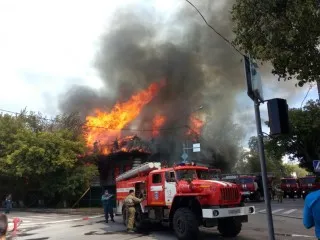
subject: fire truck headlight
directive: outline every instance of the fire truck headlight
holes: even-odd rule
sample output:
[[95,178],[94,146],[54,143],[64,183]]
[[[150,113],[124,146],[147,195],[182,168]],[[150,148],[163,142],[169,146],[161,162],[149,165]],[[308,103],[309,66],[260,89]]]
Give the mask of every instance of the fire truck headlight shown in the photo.
[[298,191],[293,191],[296,193]]
[[302,193],[305,193],[305,191],[302,191]]
[[214,210],[213,212],[213,216],[215,216],[215,217],[219,215],[219,211],[218,210]]
[[254,212],[254,208],[253,207],[249,207],[249,213],[253,213]]

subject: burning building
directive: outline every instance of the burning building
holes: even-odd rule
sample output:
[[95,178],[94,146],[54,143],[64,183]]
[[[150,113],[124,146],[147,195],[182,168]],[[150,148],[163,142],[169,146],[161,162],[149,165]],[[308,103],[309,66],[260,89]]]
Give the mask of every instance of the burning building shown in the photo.
[[[226,171],[230,169],[237,158],[239,143],[243,135],[233,122],[238,92],[245,92],[245,87],[242,59],[235,51],[208,29],[196,11],[183,3],[168,19],[154,12],[151,0],[140,3],[144,6],[135,5],[118,9],[101,40],[95,63],[96,67],[103,82],[103,88],[97,90],[82,86],[73,86],[64,96],[60,105],[62,112],[79,112],[85,121],[86,141],[91,150],[99,152],[101,169],[109,169],[107,173],[101,170],[101,175],[118,174],[135,161],[145,161],[152,159],[158,159],[171,163],[181,161],[182,144],[188,141],[189,147],[192,142],[201,142],[201,153],[189,157],[197,157],[215,165],[215,155],[222,156],[220,162],[224,163]],[[214,24],[223,35],[230,39],[232,35],[228,12],[234,1],[226,1],[222,4],[210,1],[209,5],[199,3],[199,9],[208,9],[203,12],[209,22]],[[194,112],[198,106],[204,106],[203,110]]]

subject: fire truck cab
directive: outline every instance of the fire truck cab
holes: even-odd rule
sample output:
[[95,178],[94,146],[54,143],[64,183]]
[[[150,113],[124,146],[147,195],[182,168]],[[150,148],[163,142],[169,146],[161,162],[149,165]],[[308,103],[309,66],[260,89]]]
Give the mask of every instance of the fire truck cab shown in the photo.
[[261,197],[261,193],[258,190],[259,187],[256,178],[256,176],[250,175],[232,174],[234,175],[225,175],[222,179],[222,180],[235,183],[238,187],[240,191],[242,198],[243,201],[247,200],[245,199],[249,199],[252,201],[260,201]]
[[283,192],[284,190],[284,196],[290,195],[289,196],[290,198],[294,198],[296,194],[299,198],[301,196],[300,189],[298,182],[298,179],[293,177],[284,177],[286,178],[282,178],[281,181],[280,187]]
[[317,180],[317,177],[314,175],[307,175],[307,176],[299,178],[299,183],[301,195],[303,198],[304,200],[307,194],[313,191],[320,190],[320,185],[319,181],[315,181]]
[[135,224],[137,229],[141,229],[151,223],[156,223],[166,225],[173,229],[178,239],[186,240],[191,239],[196,239],[199,231],[199,226],[209,227],[213,227],[217,226],[220,233],[225,237],[235,237],[240,233],[243,222],[248,222],[248,215],[255,213],[255,206],[246,206],[241,201],[241,196],[238,187],[234,184],[226,182],[208,179],[208,167],[186,165],[184,166],[176,166],[169,168],[161,168],[161,163],[147,163],[132,169],[116,178],[117,200],[117,213],[123,215],[124,224],[126,221],[126,213],[124,204],[124,200],[130,189],[135,190],[137,197],[145,196],[145,200],[136,207],[136,213]]

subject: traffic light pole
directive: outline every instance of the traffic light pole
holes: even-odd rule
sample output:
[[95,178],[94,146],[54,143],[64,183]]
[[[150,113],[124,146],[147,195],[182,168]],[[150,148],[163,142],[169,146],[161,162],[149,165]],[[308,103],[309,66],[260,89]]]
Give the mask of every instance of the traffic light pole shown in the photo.
[[269,240],[275,240],[273,221],[272,214],[271,206],[270,197],[268,189],[267,174],[265,155],[264,149],[263,136],[260,113],[259,104],[260,106],[259,100],[255,97],[254,102],[255,115],[257,132],[258,142],[259,154],[261,167],[263,186],[264,195],[264,199],[266,207],[266,211],[268,224]]

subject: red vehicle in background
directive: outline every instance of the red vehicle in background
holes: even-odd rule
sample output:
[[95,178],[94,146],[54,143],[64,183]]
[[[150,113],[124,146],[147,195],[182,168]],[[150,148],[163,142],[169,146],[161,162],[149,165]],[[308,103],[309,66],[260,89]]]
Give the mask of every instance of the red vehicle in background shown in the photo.
[[288,196],[287,195],[291,198],[295,198],[294,197],[296,194],[299,198],[301,196],[300,185],[299,187],[298,179],[293,177],[285,177],[287,178],[282,178],[281,181],[280,187],[283,192],[284,190],[284,196]]
[[317,183],[316,180],[317,177],[313,175],[307,175],[307,176],[299,178],[299,182],[301,195],[305,200],[306,195],[311,192],[313,191],[320,190],[320,183]]
[[259,185],[256,176],[252,175],[239,175],[235,174],[237,175],[226,175],[222,176],[222,180],[225,181],[231,182],[237,184],[242,196],[242,200],[250,199],[251,200],[260,201],[261,197],[261,191],[259,191]]

